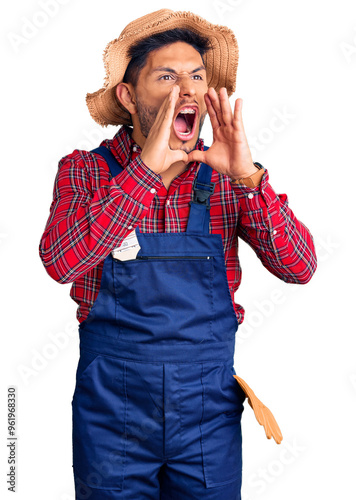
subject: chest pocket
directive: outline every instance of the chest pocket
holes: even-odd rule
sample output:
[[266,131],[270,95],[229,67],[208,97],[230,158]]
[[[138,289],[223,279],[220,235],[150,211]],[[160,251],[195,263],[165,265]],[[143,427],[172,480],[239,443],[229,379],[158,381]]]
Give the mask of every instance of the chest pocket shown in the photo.
[[126,341],[137,342],[163,341],[167,343],[180,342],[200,342],[207,341],[212,335],[212,322],[214,315],[213,292],[213,257],[203,256],[176,257],[172,256],[143,257],[124,262],[114,261],[114,281],[116,300],[116,319],[119,325],[119,338]]

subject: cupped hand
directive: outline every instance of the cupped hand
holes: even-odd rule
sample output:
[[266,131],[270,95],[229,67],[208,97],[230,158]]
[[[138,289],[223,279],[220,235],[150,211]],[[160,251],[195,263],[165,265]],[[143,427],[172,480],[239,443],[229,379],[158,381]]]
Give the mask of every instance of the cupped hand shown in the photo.
[[188,164],[188,156],[186,152],[182,150],[172,150],[169,145],[169,141],[170,137],[176,103],[179,95],[179,86],[174,84],[163,102],[157,114],[155,121],[152,126],[142,149],[141,156],[142,161],[152,170],[157,173],[162,173],[168,169],[173,163],[181,161]]
[[233,113],[230,105],[226,88],[221,88],[218,95],[214,88],[210,87],[204,97],[213,130],[213,142],[209,149],[205,151],[195,150],[188,154],[188,158],[189,162],[196,161],[207,163],[215,170],[230,177],[233,181],[238,178],[248,177],[257,171],[252,159],[242,120],[242,98],[236,99]]

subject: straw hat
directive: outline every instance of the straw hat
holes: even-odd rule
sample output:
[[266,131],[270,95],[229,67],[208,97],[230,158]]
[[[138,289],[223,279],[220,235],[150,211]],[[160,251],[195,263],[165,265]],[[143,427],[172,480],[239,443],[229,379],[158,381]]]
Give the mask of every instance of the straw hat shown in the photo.
[[190,12],[174,11],[167,9],[161,9],[133,21],[126,26],[118,38],[107,44],[103,57],[106,74],[103,88],[95,92],[86,94],[86,102],[90,113],[93,119],[102,126],[123,124],[132,125],[130,113],[121,104],[116,97],[115,86],[122,81],[130,59],[127,53],[130,46],[154,34],[177,28],[186,28],[210,39],[211,47],[203,58],[207,72],[207,83],[209,87],[214,87],[217,92],[222,87],[226,87],[229,96],[235,91],[236,75],[239,54],[237,41],[232,30],[225,26],[212,24],[201,17]]

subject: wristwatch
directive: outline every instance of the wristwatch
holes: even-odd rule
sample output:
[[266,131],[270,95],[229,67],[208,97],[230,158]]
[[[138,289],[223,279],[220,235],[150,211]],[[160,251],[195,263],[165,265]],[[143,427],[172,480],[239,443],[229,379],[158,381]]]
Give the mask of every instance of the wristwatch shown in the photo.
[[256,162],[254,162],[254,164],[258,169],[255,173],[250,176],[249,177],[236,179],[237,180],[231,182],[234,184],[245,185],[248,187],[252,188],[258,186],[260,183],[262,178],[265,171],[263,167],[260,163]]

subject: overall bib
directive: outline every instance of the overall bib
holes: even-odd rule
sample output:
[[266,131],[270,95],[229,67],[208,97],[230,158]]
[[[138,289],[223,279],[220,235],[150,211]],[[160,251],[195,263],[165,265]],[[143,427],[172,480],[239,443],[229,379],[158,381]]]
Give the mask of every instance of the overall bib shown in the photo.
[[[242,453],[241,420],[246,395],[234,378],[234,359],[235,335],[238,325],[228,285],[222,240],[219,234],[209,234],[209,197],[215,186],[210,183],[212,170],[207,164],[201,164],[194,187],[187,228],[185,233],[141,233],[137,226],[136,233],[140,248],[136,259],[121,261],[109,254],[104,261],[99,294],[87,318],[79,325],[80,354],[72,403],[73,421],[73,469],[77,499],[106,500],[204,500],[237,500],[241,499]],[[110,151],[102,146],[93,151],[102,155],[108,163],[112,177],[116,176],[122,169]]]

